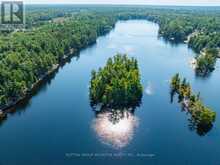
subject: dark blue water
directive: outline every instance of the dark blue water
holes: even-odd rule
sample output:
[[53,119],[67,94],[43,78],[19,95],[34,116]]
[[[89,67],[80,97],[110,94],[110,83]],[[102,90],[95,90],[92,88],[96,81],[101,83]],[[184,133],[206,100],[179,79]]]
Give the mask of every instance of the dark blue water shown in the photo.
[[[98,38],[97,43],[93,46],[82,51],[79,58],[74,58],[62,68],[61,67],[55,77],[38,91],[36,95],[31,98],[27,105],[17,108],[17,111],[9,115],[7,119],[0,126],[0,165],[30,164],[34,165],[59,164],[121,164],[132,165],[135,163],[139,165],[154,164],[176,164],[180,165],[191,164],[205,165],[210,164],[215,165],[220,164],[220,131],[220,119],[218,113],[220,105],[220,87],[219,89],[220,76],[219,61],[217,64],[217,68],[209,77],[204,79],[196,77],[190,63],[195,54],[183,44],[173,45],[166,43],[161,39],[158,39],[158,26],[149,21],[134,21],[118,22],[114,30],[108,35]],[[133,114],[127,113],[128,117],[124,118],[116,125],[112,125],[106,116],[107,114],[96,115],[90,106],[88,89],[91,70],[104,66],[108,58],[116,54],[117,52],[126,53],[131,57],[137,58],[139,65],[144,92],[141,106],[135,110]],[[187,112],[182,112],[179,104],[175,99],[173,104],[170,103],[169,80],[177,71],[191,82],[194,92],[200,91],[203,102],[217,112],[217,118],[212,129],[203,136],[199,135],[196,130],[189,130],[189,124]]]

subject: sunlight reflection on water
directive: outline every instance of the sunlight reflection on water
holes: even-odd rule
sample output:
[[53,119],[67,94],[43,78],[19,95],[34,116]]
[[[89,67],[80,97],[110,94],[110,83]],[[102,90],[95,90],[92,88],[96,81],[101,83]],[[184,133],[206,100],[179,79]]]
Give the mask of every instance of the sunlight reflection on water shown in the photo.
[[152,82],[149,81],[145,90],[145,93],[148,95],[153,95],[154,93],[154,87],[152,83]]
[[115,112],[105,112],[97,115],[97,116],[93,121],[93,128],[99,137],[102,142],[115,148],[121,148],[127,146],[132,139],[133,138],[134,130],[138,125],[138,118],[136,117],[131,113],[127,111],[119,112],[118,110],[115,114]]

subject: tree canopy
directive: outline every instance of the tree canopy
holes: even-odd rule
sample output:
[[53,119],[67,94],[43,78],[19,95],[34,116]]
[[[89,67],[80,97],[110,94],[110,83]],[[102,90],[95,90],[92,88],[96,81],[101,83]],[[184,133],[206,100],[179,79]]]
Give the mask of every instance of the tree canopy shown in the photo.
[[173,98],[173,95],[178,94],[179,102],[182,104],[183,108],[187,110],[191,116],[191,120],[193,125],[197,131],[200,135],[204,135],[206,133],[211,129],[216,117],[216,113],[209,108],[205,106],[200,98],[200,93],[199,93],[196,95],[194,94],[190,85],[186,80],[185,78],[181,80],[179,74],[177,74],[173,76],[170,83],[171,83],[171,95]]
[[215,65],[217,60],[218,51],[217,50],[213,48],[214,49],[207,49],[196,58],[196,74],[200,76],[205,76],[207,75],[215,69]]
[[90,91],[91,104],[94,105],[100,104],[105,107],[109,107],[113,108],[118,107],[134,107],[139,105],[142,97],[142,86],[140,82],[140,75],[138,67],[138,63],[136,59],[132,58],[130,59],[127,55],[117,54],[113,58],[109,58],[105,67],[99,69],[97,72],[93,70],[91,74]]
[[83,48],[96,42],[97,37],[108,32],[113,26],[115,22],[111,17],[85,13],[87,14],[80,14],[65,20],[62,22],[56,22],[43,25],[31,31],[19,32],[11,33],[0,38],[0,109],[6,107],[25,95],[39,79],[43,77],[65,58],[65,56],[76,54]]
[[[165,8],[161,7],[113,6],[110,7],[104,6],[62,5],[58,6],[36,5],[26,5],[26,31],[0,32],[0,108],[6,105],[24,95],[31,87],[35,83],[44,75],[56,65],[70,52],[76,52],[89,45],[96,42],[97,37],[110,31],[114,26],[117,20],[140,19],[146,19],[159,24],[159,35],[168,40],[181,42],[189,38],[188,45],[198,52],[208,49],[214,49],[219,50],[220,44],[220,9],[217,7],[210,8],[196,7],[169,7]],[[207,54],[207,56],[198,58],[198,70],[205,70],[202,68],[213,68],[216,58]]]

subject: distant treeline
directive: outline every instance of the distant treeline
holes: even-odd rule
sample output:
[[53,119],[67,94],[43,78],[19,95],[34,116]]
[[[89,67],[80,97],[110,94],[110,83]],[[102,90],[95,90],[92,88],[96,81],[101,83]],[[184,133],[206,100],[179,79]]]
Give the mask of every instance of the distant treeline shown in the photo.
[[81,49],[95,42],[98,36],[109,32],[113,27],[117,20],[140,19],[146,19],[158,23],[160,27],[159,34],[167,40],[182,42],[191,34],[189,41],[189,45],[195,50],[199,52],[205,48],[218,48],[220,45],[220,8],[196,8],[174,7],[123,6],[87,5],[37,5],[28,5],[26,8],[26,26],[27,30],[23,32],[0,32],[0,106],[4,106],[24,95],[32,86],[36,82],[62,60],[63,57],[70,52],[77,52]]
[[[54,20],[54,18],[69,17],[79,13],[83,13],[87,12],[91,13],[95,13],[103,15],[107,15],[116,19],[124,20],[133,19],[147,19],[154,22],[158,23],[160,27],[159,34],[166,39],[171,41],[178,42],[182,42],[188,40],[189,44],[195,51],[199,52],[205,48],[215,48],[220,47],[220,7],[166,7],[158,6],[160,7],[150,6],[121,6],[89,5],[38,5],[36,6],[27,6],[27,27],[31,27],[34,25],[38,25],[45,24],[45,22]],[[192,34],[189,38],[187,37]]]

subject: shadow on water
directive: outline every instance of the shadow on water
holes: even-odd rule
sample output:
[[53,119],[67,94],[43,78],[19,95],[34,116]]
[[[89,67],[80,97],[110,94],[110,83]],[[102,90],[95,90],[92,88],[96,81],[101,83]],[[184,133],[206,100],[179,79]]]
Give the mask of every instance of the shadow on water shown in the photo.
[[195,78],[198,80],[206,81],[207,80],[210,78],[214,70],[210,71],[211,72],[206,72],[202,73],[195,70]]
[[51,83],[55,76],[58,71],[57,69],[56,71],[51,74],[47,76],[38,84],[35,87],[23,100],[19,102],[14,106],[8,109],[4,112],[6,116],[3,120],[0,120],[0,126],[5,123],[10,116],[12,116],[17,115],[18,116],[22,115],[31,104],[30,98],[31,98],[35,96],[39,93],[47,90],[47,88]]
[[0,128],[3,124],[7,119],[7,114],[3,114],[5,115],[1,117],[0,120]]
[[170,90],[170,100],[171,104],[173,103],[174,99],[177,100],[178,100],[178,102],[181,106],[181,112],[185,112],[188,117],[188,127],[190,131],[194,131],[200,136],[204,136],[209,132],[210,132],[213,127],[213,124],[205,125],[200,124],[199,122],[194,119],[192,115],[188,112],[188,110],[183,103],[182,104],[181,98],[177,97],[178,98],[175,98],[175,94],[177,94],[172,90]]
[[[46,90],[49,85],[50,85],[52,81],[55,78],[56,72],[57,74],[60,68],[62,69],[66,63],[71,63],[72,60],[79,60],[80,56],[80,52],[86,49],[92,47],[95,43],[96,45],[96,40],[88,45],[82,48],[78,51],[76,51],[72,53],[70,53],[63,57],[64,58],[60,60],[59,67],[54,71],[48,75],[33,88],[25,97],[25,98],[20,101],[15,105],[5,110],[4,109],[3,116],[0,114],[0,127],[5,123],[10,116],[16,115],[20,115],[25,112],[25,111],[31,104],[31,103],[30,99],[35,96],[39,93]],[[105,35],[104,33],[103,35]]]
[[196,131],[196,133],[200,136],[204,136],[213,128],[213,124],[205,125],[198,124],[192,117],[188,119],[189,123],[189,124],[188,126],[191,131]]
[[[132,140],[134,135],[135,129],[138,125],[138,118],[134,115],[135,109],[141,105],[143,93],[143,90],[139,88],[139,75],[135,75],[138,76],[132,81],[135,81],[135,84],[128,83],[128,87],[126,89],[120,86],[115,87],[116,85],[109,80],[110,78],[103,80],[105,84],[104,85],[100,83],[98,85],[94,85],[93,79],[96,81],[96,75],[92,74],[91,77],[89,94],[90,98],[90,105],[95,114],[95,118],[92,121],[92,127],[97,136],[101,142],[115,149],[120,149],[126,147]],[[113,61],[120,60],[124,60],[122,64],[127,63],[126,56],[122,57],[118,56]],[[109,92],[105,93],[106,87],[108,85],[113,89]],[[108,61],[106,67],[116,67]],[[117,76],[115,80],[116,81],[120,82],[120,78],[123,76]],[[137,60],[134,66],[134,67],[128,69],[137,69]],[[111,69],[107,70],[113,73],[110,74],[114,74],[115,70],[111,71]],[[133,64],[132,61],[127,64]],[[116,62],[116,66],[118,65]]]
[[183,42],[174,40],[169,40],[159,35],[158,34],[158,38],[157,36],[158,40],[164,41],[162,42],[164,43],[171,46],[172,47],[177,47],[181,44],[185,44]]
[[141,106],[142,94],[141,97],[139,97],[131,104],[125,107],[126,106],[120,106],[108,107],[100,105],[94,105],[92,99],[90,100],[90,104],[95,114],[95,117],[92,122],[92,127],[96,133],[101,142],[115,149],[120,149],[125,147],[132,141],[135,131],[135,130],[138,126],[139,121],[138,117],[135,116],[134,113],[137,107]]
[[55,77],[59,70],[60,67],[61,69],[66,63],[70,63],[73,59],[78,60],[80,56],[79,57],[79,53],[75,53],[75,54],[70,55],[66,58],[61,61],[58,69],[55,70],[55,71],[48,75],[33,88],[31,92],[27,94],[25,98],[20,101],[14,106],[13,106],[8,109],[4,111],[4,117],[1,117],[0,120],[0,127],[5,123],[10,116],[14,116],[15,115],[19,116],[23,114],[28,108],[31,104],[31,100],[30,99],[35,96],[41,92],[46,91],[48,86],[50,86],[51,83]]

